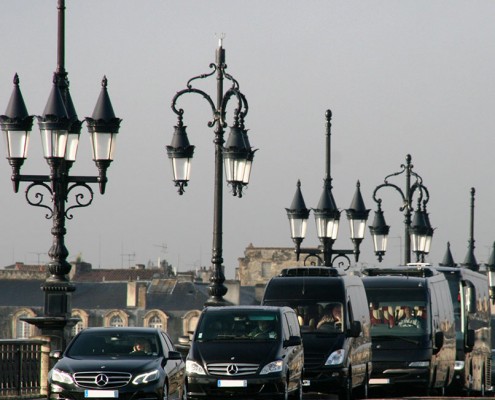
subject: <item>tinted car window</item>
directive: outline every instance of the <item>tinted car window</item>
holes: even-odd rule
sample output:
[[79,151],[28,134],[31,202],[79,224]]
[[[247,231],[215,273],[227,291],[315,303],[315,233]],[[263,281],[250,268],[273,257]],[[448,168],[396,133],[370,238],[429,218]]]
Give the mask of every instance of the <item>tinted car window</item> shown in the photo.
[[196,340],[201,341],[228,340],[275,340],[281,336],[280,328],[279,316],[276,312],[258,311],[247,311],[244,310],[235,312],[230,311],[225,313],[219,312],[205,314],[196,330]]

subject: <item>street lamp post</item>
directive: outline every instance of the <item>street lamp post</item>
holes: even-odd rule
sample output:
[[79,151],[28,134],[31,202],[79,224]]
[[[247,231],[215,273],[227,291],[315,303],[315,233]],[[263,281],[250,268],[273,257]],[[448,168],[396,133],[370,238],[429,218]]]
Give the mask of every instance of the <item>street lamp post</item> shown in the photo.
[[[404,214],[405,234],[404,259],[406,264],[411,262],[411,246],[413,252],[416,253],[417,261],[424,261],[425,254],[429,254],[433,232],[426,209],[426,205],[429,200],[429,193],[427,187],[423,185],[423,178],[413,171],[413,166],[411,162],[411,155],[406,155],[406,164],[401,165],[401,170],[385,177],[384,182],[376,187],[373,193],[373,198],[377,205],[377,209],[373,224],[369,227],[373,238],[375,253],[381,262],[386,251],[387,243],[387,239],[390,227],[386,225],[382,209],[381,208],[382,199],[377,197],[377,192],[384,187],[394,188],[400,195],[402,200],[402,205],[400,209]],[[388,181],[391,177],[400,175],[405,173],[406,181],[405,192],[398,186]],[[416,191],[418,191],[417,206],[413,217],[413,197]],[[414,183],[411,182],[411,178],[414,178]]]
[[326,120],[326,143],[325,174],[323,191],[316,209],[314,211],[317,228],[317,235],[322,245],[317,248],[301,248],[301,244],[305,237],[310,210],[306,208],[302,194],[300,181],[298,181],[296,192],[290,207],[286,209],[290,224],[291,237],[295,245],[295,251],[298,261],[301,254],[307,254],[305,262],[311,257],[316,257],[321,265],[332,267],[334,262],[337,258],[343,258],[347,260],[349,267],[351,262],[348,255],[353,254],[357,263],[360,252],[360,244],[364,237],[367,218],[370,210],[366,209],[360,190],[360,185],[359,181],[350,207],[346,212],[350,224],[351,238],[355,248],[351,250],[344,250],[334,249],[333,245],[338,235],[340,212],[337,207],[332,193],[331,162],[331,111],[327,110],[325,114]]
[[469,232],[470,232],[468,243],[468,250],[463,263],[461,265],[474,271],[479,271],[479,265],[476,259],[474,252],[475,247],[474,230],[474,219],[475,197],[475,188],[473,187],[470,192],[471,196],[470,207],[470,228]]
[[[175,107],[180,97],[190,93],[201,95],[210,104],[213,120],[207,123],[209,127],[214,127],[215,161],[213,232],[212,259],[212,269],[209,288],[209,298],[205,304],[218,306],[227,304],[223,297],[228,292],[224,284],[222,232],[223,212],[223,167],[225,171],[227,183],[231,185],[234,196],[242,197],[243,190],[248,184],[255,150],[251,148],[244,124],[244,119],[248,112],[248,104],[246,98],[239,88],[239,84],[230,74],[226,73],[225,54],[221,37],[216,53],[216,62],[211,64],[212,72],[191,78],[187,83],[186,88],[176,93],[172,101],[172,110],[178,116],[178,120],[171,143],[167,148],[168,157],[171,161],[174,181],[178,189],[179,194],[183,194],[190,178],[191,162],[195,146],[190,145],[183,121],[184,109]],[[206,92],[192,86],[193,81],[210,77],[215,74],[217,80],[216,103]],[[231,100],[235,101],[234,119],[225,148],[224,133],[227,126],[226,116],[227,108]],[[231,81],[231,87],[224,92],[224,79]]]
[[[93,199],[93,191],[88,184],[98,184],[100,193],[104,194],[107,181],[106,171],[113,159],[116,136],[119,130],[121,120],[115,116],[107,90],[107,79],[103,78],[101,91],[91,118],[85,118],[91,139],[93,158],[98,170],[98,176],[70,176],[70,170],[76,159],[77,150],[82,123],[78,118],[69,91],[69,83],[64,64],[64,54],[65,0],[58,0],[57,68],[53,80],[53,86],[43,114],[37,117],[42,141],[44,156],[50,168],[50,175],[21,175],[21,168],[27,156],[30,132],[32,128],[33,117],[28,114],[20,89],[18,74],[14,78],[14,87],[5,115],[0,116],[0,128],[5,136],[7,147],[7,158],[12,168],[12,179],[14,192],[18,192],[20,182],[28,182],[25,198],[30,205],[47,209],[46,218],[53,220],[52,231],[53,243],[48,253],[51,260],[48,264],[49,276],[41,286],[45,295],[44,316],[22,319],[40,328],[43,335],[53,336],[59,348],[64,348],[70,333],[69,328],[78,322],[78,318],[71,318],[71,293],[75,291],[75,287],[67,277],[72,267],[67,260],[68,254],[64,238],[66,233],[65,220],[73,217],[71,209],[89,206]],[[69,194],[74,203],[68,207]]]

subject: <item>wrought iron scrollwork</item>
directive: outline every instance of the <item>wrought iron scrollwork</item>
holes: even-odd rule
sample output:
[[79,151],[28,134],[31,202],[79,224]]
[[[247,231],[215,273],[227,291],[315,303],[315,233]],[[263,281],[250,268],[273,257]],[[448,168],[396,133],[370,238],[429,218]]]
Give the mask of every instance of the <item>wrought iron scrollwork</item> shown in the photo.
[[86,189],[89,194],[89,198],[87,199],[85,198],[85,194],[78,192],[74,192],[74,197],[76,204],[68,207],[65,212],[65,217],[70,220],[73,216],[69,211],[76,208],[89,206],[93,200],[94,193],[90,186],[83,182],[77,182],[68,188],[67,195],[73,190],[79,189],[83,188]]
[[[51,219],[53,216],[53,208],[50,206],[44,203],[45,199],[45,195],[40,191],[36,191],[40,187],[44,189],[49,193],[50,197],[50,203],[52,200],[53,192],[49,185],[43,182],[31,182],[27,187],[25,191],[25,197],[28,203],[33,206],[47,209],[51,212],[45,215],[45,219]],[[37,192],[35,194],[31,193],[32,190]]]

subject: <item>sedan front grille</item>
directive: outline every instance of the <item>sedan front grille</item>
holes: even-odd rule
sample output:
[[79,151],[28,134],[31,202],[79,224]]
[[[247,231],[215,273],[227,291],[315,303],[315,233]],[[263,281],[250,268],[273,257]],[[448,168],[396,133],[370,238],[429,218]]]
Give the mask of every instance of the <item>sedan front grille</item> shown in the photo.
[[259,368],[259,364],[235,363],[213,363],[207,365],[207,370],[211,375],[230,376],[234,376],[255,374]]
[[106,372],[97,371],[95,372],[80,372],[74,374],[74,379],[77,385],[81,387],[93,389],[105,388],[106,389],[111,389],[125,386],[130,382],[131,378],[131,374],[123,372],[112,372],[104,371]]

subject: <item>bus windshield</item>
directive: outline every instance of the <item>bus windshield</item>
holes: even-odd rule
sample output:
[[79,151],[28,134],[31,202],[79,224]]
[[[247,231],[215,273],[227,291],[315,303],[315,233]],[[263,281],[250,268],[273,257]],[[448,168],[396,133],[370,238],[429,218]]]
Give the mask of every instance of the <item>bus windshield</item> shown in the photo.
[[291,301],[266,301],[265,304],[269,305],[288,306],[294,309],[297,315],[302,334],[310,332],[315,333],[342,333],[345,328],[345,315],[342,302],[334,301],[330,299],[322,300],[316,300],[299,299]]
[[374,288],[367,290],[370,311],[371,333],[372,336],[415,336],[422,335],[429,331],[429,327],[427,315],[428,309],[424,290],[415,290],[388,288]]

